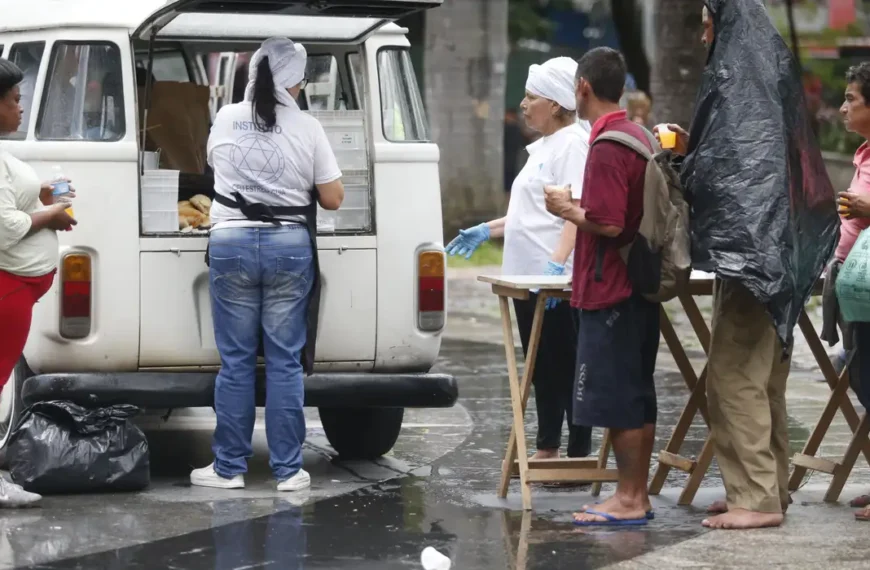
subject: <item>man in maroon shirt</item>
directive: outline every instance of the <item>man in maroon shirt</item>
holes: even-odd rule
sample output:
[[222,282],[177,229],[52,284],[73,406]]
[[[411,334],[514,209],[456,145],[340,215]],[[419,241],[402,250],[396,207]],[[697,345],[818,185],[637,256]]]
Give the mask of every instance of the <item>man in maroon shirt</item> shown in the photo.
[[626,78],[626,65],[620,53],[608,48],[597,48],[587,53],[578,62],[576,89],[578,116],[593,123],[581,201],[574,203],[569,191],[550,187],[546,189],[548,210],[578,226],[573,274],[572,305],[580,309],[580,325],[575,388],[574,425],[598,426],[610,429],[618,471],[618,483],[615,495],[599,505],[574,515],[574,523],[579,526],[602,525],[643,525],[651,515],[647,483],[657,415],[656,393],[653,380],[659,341],[659,306],[633,293],[626,266],[619,253],[620,248],[630,243],[637,234],[643,213],[644,181],[647,163],[637,152],[622,144],[610,141],[594,142],[601,133],[615,130],[633,136],[652,150],[646,130],[628,119],[618,105]]

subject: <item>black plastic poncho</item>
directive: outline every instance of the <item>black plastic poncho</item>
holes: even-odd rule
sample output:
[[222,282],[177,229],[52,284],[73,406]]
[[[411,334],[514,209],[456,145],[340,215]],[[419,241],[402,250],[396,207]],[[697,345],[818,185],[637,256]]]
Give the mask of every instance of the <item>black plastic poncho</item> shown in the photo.
[[720,278],[740,281],[766,307],[784,347],[790,347],[795,324],[838,240],[839,225],[834,192],[810,123],[797,62],[769,18],[761,0],[706,0],[714,21],[715,37],[702,78],[690,135],[689,150],[680,174],[692,204],[692,252],[694,269],[716,273]]

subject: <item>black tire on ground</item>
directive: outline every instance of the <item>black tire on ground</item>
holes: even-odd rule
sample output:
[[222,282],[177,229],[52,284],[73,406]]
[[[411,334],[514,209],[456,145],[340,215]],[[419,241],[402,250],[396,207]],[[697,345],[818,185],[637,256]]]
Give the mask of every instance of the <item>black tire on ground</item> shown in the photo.
[[12,376],[3,387],[0,393],[0,399],[8,399],[8,405],[0,406],[0,468],[6,468],[8,464],[6,450],[9,438],[19,419],[24,407],[21,397],[23,384],[26,378],[33,374],[22,357],[12,372]]
[[352,460],[373,460],[386,454],[392,449],[398,438],[401,429],[405,408],[319,408],[320,417],[328,440],[341,459]]

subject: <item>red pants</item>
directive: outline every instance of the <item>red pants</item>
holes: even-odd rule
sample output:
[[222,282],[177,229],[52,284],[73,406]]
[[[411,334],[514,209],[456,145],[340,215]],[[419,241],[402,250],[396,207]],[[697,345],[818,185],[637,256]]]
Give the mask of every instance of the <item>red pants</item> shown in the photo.
[[0,271],[0,390],[6,384],[23,352],[30,331],[33,306],[51,288],[56,271],[40,277],[23,277]]

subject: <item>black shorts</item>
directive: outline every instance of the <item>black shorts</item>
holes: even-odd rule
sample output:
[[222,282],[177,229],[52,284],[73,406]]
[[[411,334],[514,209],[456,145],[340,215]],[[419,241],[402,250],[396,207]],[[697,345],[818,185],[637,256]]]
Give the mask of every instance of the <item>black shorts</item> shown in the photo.
[[657,409],[654,376],[660,336],[660,305],[638,297],[633,297],[611,308],[580,312],[579,334],[573,412],[574,425],[620,429],[637,429],[657,421]]

